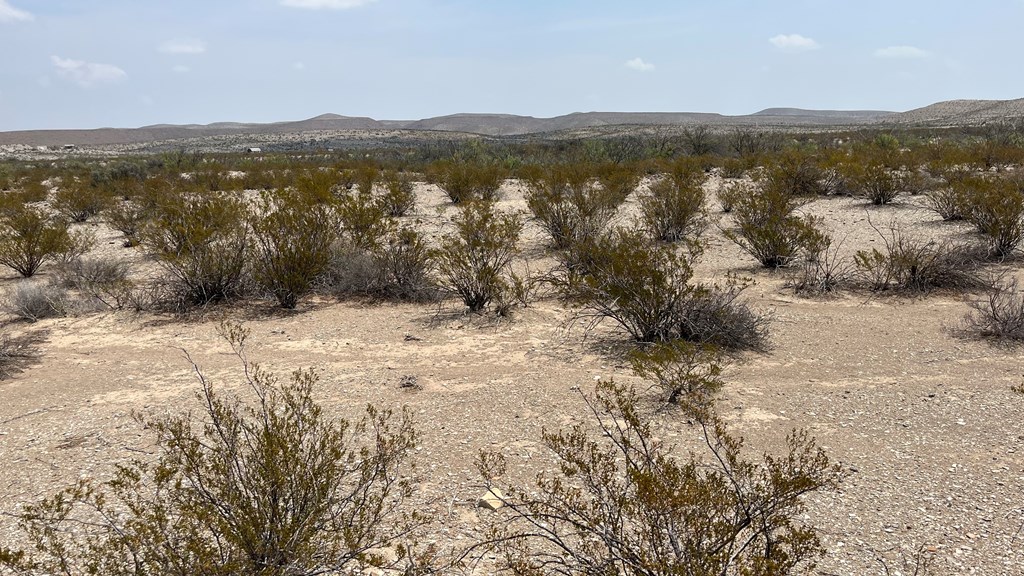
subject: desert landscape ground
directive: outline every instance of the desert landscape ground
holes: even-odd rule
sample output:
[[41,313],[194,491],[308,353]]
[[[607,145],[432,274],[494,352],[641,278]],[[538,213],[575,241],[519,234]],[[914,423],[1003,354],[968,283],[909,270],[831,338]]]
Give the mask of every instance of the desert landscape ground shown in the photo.
[[[467,312],[457,299],[425,304],[309,296],[289,311],[263,299],[211,305],[182,314],[109,310],[26,323],[7,312],[3,330],[12,337],[37,336],[38,355],[0,384],[0,512],[11,513],[82,477],[108,478],[115,463],[154,456],[154,439],[132,414],[165,414],[198,409],[195,364],[220,387],[239,390],[239,363],[217,331],[224,318],[241,322],[252,331],[250,358],[283,377],[296,369],[312,366],[321,377],[314,396],[333,417],[356,418],[366,404],[411,410],[419,437],[412,475],[416,505],[432,518],[423,539],[454,550],[478,540],[495,513],[476,506],[486,487],[473,463],[482,448],[505,454],[509,470],[496,484],[527,486],[535,475],[554,466],[540,433],[590,421],[583,400],[603,378],[638,386],[661,442],[681,457],[702,447],[696,429],[629,368],[630,337],[609,320],[593,327],[551,289],[541,289],[536,298],[507,318]],[[723,282],[733,274],[751,279],[741,299],[770,320],[766,349],[729,353],[715,405],[731,430],[745,438],[745,454],[782,453],[788,432],[805,428],[843,471],[838,490],[810,493],[803,521],[819,529],[826,551],[812,573],[826,575],[881,574],[1024,574],[1024,396],[1012,390],[1024,382],[1024,354],[1020,347],[971,337],[963,331],[963,318],[982,291],[936,290],[925,293],[875,292],[859,286],[827,295],[798,294],[793,287],[796,268],[766,269],[722,233],[733,227],[733,214],[722,212],[717,194],[736,179],[714,167],[704,185],[710,224],[703,236],[706,246],[695,266],[695,281]],[[906,193],[890,205],[875,206],[860,196],[828,195],[801,204],[796,213],[813,216],[837,240],[839,257],[851,265],[857,251],[885,247],[885,230],[895,229],[921,240],[977,242],[978,234],[970,223],[942,221],[923,194]],[[526,221],[515,266],[541,272],[558,266],[542,225],[529,215],[527,182],[512,177],[502,183],[495,206],[499,212],[521,214]],[[422,231],[433,246],[449,233],[460,210],[438,186],[416,177],[414,210],[398,219]],[[101,217],[71,226],[94,234],[95,245],[86,257],[127,260],[139,278],[159,274],[159,266],[140,248],[123,248],[123,236]],[[619,208],[611,224],[633,226],[642,198],[658,175],[648,175]],[[10,293],[23,282],[46,283],[58,273],[52,264],[28,280],[4,267],[0,287]],[[1018,254],[985,265],[985,275],[1022,276]],[[0,515],[0,544],[18,543],[14,517]],[[8,154],[27,159],[39,152],[27,144],[8,145]],[[109,155],[110,149],[77,150],[85,158]],[[491,555],[473,568],[480,573],[493,571]]]

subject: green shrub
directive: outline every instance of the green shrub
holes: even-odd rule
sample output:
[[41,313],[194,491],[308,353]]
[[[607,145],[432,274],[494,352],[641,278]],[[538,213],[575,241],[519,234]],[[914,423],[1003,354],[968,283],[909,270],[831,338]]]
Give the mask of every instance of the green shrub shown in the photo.
[[140,236],[149,215],[145,207],[137,201],[131,200],[122,200],[114,203],[106,210],[107,223],[114,229],[122,233],[125,238],[123,247],[133,247],[139,244],[141,240]]
[[414,208],[416,199],[413,180],[409,174],[392,171],[384,171],[382,178],[385,189],[380,199],[386,213],[392,217],[403,217]]
[[1010,255],[1024,239],[1024,180],[1015,180],[1007,178],[969,177],[959,181],[958,186],[963,190],[969,205],[967,218],[988,240],[990,257],[1003,258]]
[[970,209],[968,198],[963,188],[958,185],[948,185],[929,191],[926,197],[928,207],[939,215],[945,221],[955,221],[964,220]]
[[332,205],[317,202],[301,193],[279,192],[275,194],[264,193],[250,222],[253,234],[253,261],[255,278],[260,285],[274,295],[281,307],[292,310],[297,305],[298,299],[310,291],[316,279],[326,271],[330,261],[330,250],[338,235],[338,219]]
[[769,185],[735,199],[733,213],[736,229],[723,231],[726,237],[755,257],[764,267],[775,268],[789,265],[806,247],[819,241],[821,234],[814,218],[796,216],[792,212],[804,202],[781,188]]
[[248,210],[241,200],[227,193],[169,194],[159,200],[154,208],[153,216],[142,233],[142,244],[152,252],[171,278],[174,291],[183,304],[202,305],[234,297],[242,293],[245,286],[250,235]]
[[428,170],[428,176],[431,182],[439,186],[449,197],[454,204],[472,201],[492,201],[497,199],[499,190],[507,175],[506,171],[501,167],[495,164],[453,161],[439,161],[430,166]]
[[650,185],[648,194],[640,198],[640,217],[644,226],[654,239],[665,242],[675,242],[685,239],[696,239],[703,231],[707,223],[705,207],[706,195],[703,186],[703,178],[678,178],[669,176],[659,179]]
[[[804,573],[824,551],[816,530],[805,521],[804,495],[837,489],[842,473],[804,431],[793,431],[781,456],[764,455],[761,462],[746,460],[742,439],[728,432],[723,419],[705,406],[684,406],[684,413],[696,422],[704,453],[680,459],[658,442],[651,424],[640,412],[640,399],[635,391],[610,382],[598,382],[595,400],[585,399],[600,432],[594,434],[590,423],[581,423],[566,431],[543,433],[543,442],[554,458],[554,470],[541,473],[531,487],[508,487],[488,540],[496,546],[502,567],[514,574],[542,576],[575,574],[639,576],[751,574],[778,575]],[[501,454],[483,452],[477,466],[492,492],[502,493],[493,483],[508,467]]]
[[593,185],[593,175],[589,165],[581,163],[555,165],[530,171],[526,175],[528,189],[526,199],[528,207],[548,233],[555,248],[561,250],[588,243],[600,235],[616,212],[617,207],[621,202],[620,193]]
[[242,365],[241,389],[248,398],[224,394],[193,364],[202,388],[197,397],[198,412],[158,417],[139,416],[142,425],[154,436],[156,456],[152,465],[135,460],[117,465],[110,480],[84,479],[18,512],[20,529],[31,546],[28,550],[0,550],[0,564],[19,574],[96,574],[115,575],[216,574],[285,575],[362,573],[371,567],[413,571],[413,564],[421,558],[404,544],[409,532],[424,521],[403,508],[413,489],[403,475],[417,439],[408,412],[397,415],[368,406],[364,417],[354,422],[328,416],[313,398],[319,377],[311,370],[298,370],[287,383],[244,359],[245,330],[236,327],[225,330]]
[[353,246],[365,250],[371,250],[378,246],[384,238],[394,227],[394,221],[389,217],[387,208],[378,198],[371,194],[360,190],[343,194],[337,201],[337,211],[343,233]]
[[56,259],[75,248],[76,240],[69,232],[67,223],[53,218],[37,208],[20,204],[8,208],[0,218],[0,263],[13,269],[24,277],[29,277],[35,274],[43,263]]
[[827,191],[824,183],[826,174],[819,164],[820,160],[816,155],[796,148],[790,148],[781,153],[768,159],[762,174],[766,187],[772,188],[794,197],[813,198],[822,195]]
[[596,321],[610,319],[622,327],[637,342],[658,342],[678,338],[681,319],[680,312],[685,301],[692,296],[695,288],[689,284],[692,274],[690,259],[677,254],[673,247],[666,245],[652,245],[648,237],[638,231],[618,228],[592,242],[591,260],[581,281],[570,293]]
[[641,180],[641,174],[636,166],[627,164],[605,163],[595,166],[594,171],[597,181],[601,188],[608,196],[615,207],[621,204],[635,191]]
[[742,198],[751,194],[755,193],[747,182],[728,182],[721,185],[718,189],[717,196],[721,209],[723,213],[731,213],[737,204]]
[[847,165],[846,174],[855,195],[866,198],[874,205],[885,205],[893,203],[905,189],[905,176],[898,171],[892,169],[880,160],[871,158],[863,163],[853,162]]
[[723,357],[716,347],[709,345],[676,340],[671,342],[654,344],[635,350],[630,357],[630,364],[635,375],[648,380],[653,380],[665,396],[665,401],[671,404],[677,404],[684,401],[691,403],[703,403],[724,386],[721,376]]
[[458,296],[471,311],[480,312],[508,291],[511,260],[519,250],[517,246],[523,223],[517,215],[499,213],[487,202],[472,202],[463,206],[460,213],[454,220],[455,232],[444,237],[435,255],[441,286],[448,293]]
[[52,194],[51,205],[55,211],[71,222],[83,222],[101,213],[110,203],[112,199],[111,195],[106,189],[92,185],[80,179],[73,179],[69,176],[64,176],[60,184]]

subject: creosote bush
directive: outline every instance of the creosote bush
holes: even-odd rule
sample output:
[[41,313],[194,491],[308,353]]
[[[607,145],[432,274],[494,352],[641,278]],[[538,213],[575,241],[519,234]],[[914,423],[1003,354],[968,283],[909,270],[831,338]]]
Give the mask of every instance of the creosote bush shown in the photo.
[[61,258],[64,254],[76,250],[76,245],[84,241],[70,234],[66,221],[53,218],[38,208],[23,204],[7,207],[0,216],[0,264],[10,267],[24,277],[32,277],[43,263]]
[[776,268],[789,265],[809,246],[819,243],[822,233],[817,222],[813,218],[797,216],[792,212],[804,202],[778,186],[768,185],[735,199],[732,212],[736,228],[723,231],[725,236],[757,259],[766,268]]
[[412,178],[409,174],[392,171],[385,171],[382,176],[384,191],[380,199],[386,213],[392,217],[403,217],[415,207],[415,201],[414,184]]
[[416,564],[422,559],[405,545],[406,536],[424,520],[402,508],[412,489],[405,475],[416,437],[408,411],[398,415],[369,406],[361,419],[353,422],[328,416],[313,398],[319,381],[315,371],[298,370],[285,382],[246,359],[244,346],[249,331],[230,325],[223,331],[243,365],[241,382],[245,397],[224,394],[193,364],[202,388],[197,395],[199,413],[139,418],[141,424],[155,436],[156,454],[154,462],[130,461],[118,464],[110,481],[84,479],[50,497],[24,508],[18,515],[20,528],[29,546],[26,550],[0,550],[0,564],[20,574],[91,574],[144,576],[200,574],[281,576],[360,573],[370,567],[399,569],[417,575]]
[[624,198],[618,190],[594,185],[592,168],[585,163],[553,165],[541,168],[537,167],[524,171],[528,189],[526,195],[527,205],[531,212],[540,222],[552,240],[553,247],[559,250],[574,249],[578,245],[591,243],[604,230]]
[[70,222],[81,223],[101,213],[111,203],[112,195],[106,188],[92,185],[83,177],[75,178],[66,174],[52,196],[51,203],[53,209]]
[[871,289],[877,291],[893,290],[915,292],[927,292],[937,289],[946,289],[960,291],[977,289],[985,286],[978,275],[978,265],[985,255],[970,246],[914,238],[901,231],[894,223],[887,231],[877,230],[884,243],[884,251],[873,247],[870,251],[862,250],[855,254],[855,264]]
[[665,242],[676,242],[687,238],[694,239],[698,238],[707,224],[705,208],[706,195],[703,186],[704,177],[689,176],[685,177],[676,177],[670,176],[659,179],[650,185],[648,194],[640,198],[641,221],[653,238]]
[[140,235],[149,216],[145,207],[137,201],[131,200],[121,200],[113,203],[107,209],[105,214],[109,225],[114,229],[120,232],[125,236],[123,247],[133,247],[141,243]]
[[720,377],[722,369],[723,356],[715,346],[678,340],[670,342],[654,344],[639,348],[630,355],[630,364],[635,375],[654,382],[661,390],[667,403],[676,404],[683,402],[695,403],[707,402],[708,398],[723,387],[724,383]]
[[639,231],[617,228],[590,244],[587,266],[578,281],[564,284],[565,295],[583,306],[582,316],[591,318],[594,323],[610,318],[638,342],[665,342],[680,339],[738,349],[761,349],[766,338],[765,320],[737,300],[746,284],[733,282],[724,287],[691,284],[693,261],[699,253],[699,245],[692,244],[681,254],[672,245],[652,244],[647,236]]
[[440,248],[434,254],[442,289],[458,297],[473,312],[481,312],[491,303],[500,300],[509,289],[512,258],[518,253],[518,242],[522,227],[521,219],[517,215],[500,213],[488,202],[471,202],[463,206],[459,214],[454,219],[455,231],[442,239]]
[[265,289],[274,295],[281,307],[293,310],[300,298],[311,290],[315,281],[329,268],[331,247],[338,237],[338,218],[332,205],[320,202],[301,193],[279,192],[275,194],[264,193],[250,222],[253,234],[253,262],[255,279]]
[[[543,431],[543,441],[555,460],[555,470],[540,474],[532,487],[509,487],[486,543],[498,551],[501,564],[512,574],[539,576],[572,574],[646,576],[749,574],[783,576],[811,569],[824,550],[816,530],[802,521],[805,494],[836,489],[842,473],[804,431],[794,431],[788,438],[785,452],[777,456],[765,454],[760,462],[743,459],[743,440],[729,432],[721,418],[705,405],[683,403],[683,412],[697,423],[704,454],[679,459],[657,441],[650,422],[640,412],[640,399],[635,391],[610,382],[598,382],[595,399],[584,398],[602,433],[595,435],[583,423],[561,432]],[[500,454],[484,452],[478,460],[478,468],[491,487],[504,472],[507,462]]]
[[507,173],[501,166],[494,164],[450,160],[437,162],[430,166],[427,173],[430,181],[440,187],[449,197],[454,204],[476,201],[493,201],[497,199],[499,190],[506,177]]
[[967,177],[958,181],[957,186],[964,192],[968,205],[966,219],[972,223],[986,238],[989,244],[989,255],[996,258],[1003,258],[1013,253],[1024,238],[1024,181],[1007,178],[975,177]]
[[964,327],[968,332],[980,337],[1001,341],[1024,342],[1024,292],[1020,288],[1017,278],[1013,276],[996,280],[982,298],[970,302],[971,309],[964,318]]
[[248,209],[240,199],[227,193],[208,192],[200,194],[170,192],[154,200],[154,212],[142,234],[142,242],[154,255],[171,277],[176,296],[183,304],[202,305],[234,297],[241,294],[245,289],[250,234]]

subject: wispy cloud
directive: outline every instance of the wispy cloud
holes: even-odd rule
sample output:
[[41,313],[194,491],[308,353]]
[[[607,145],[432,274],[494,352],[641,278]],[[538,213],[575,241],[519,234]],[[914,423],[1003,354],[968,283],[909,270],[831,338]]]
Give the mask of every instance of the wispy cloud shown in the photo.
[[375,2],[377,0],[280,0],[280,4],[287,7],[299,8],[317,10],[324,9],[341,10],[355,8]]
[[878,49],[874,52],[874,56],[879,58],[896,59],[917,59],[926,58],[930,56],[929,52],[913,46],[900,45],[902,46],[891,46]]
[[15,8],[6,0],[0,0],[0,22],[23,21],[30,21],[34,19],[34,16],[29,12]]
[[781,34],[768,39],[769,42],[777,48],[788,51],[807,51],[819,49],[820,45],[814,39],[797,34]]
[[645,61],[642,58],[638,57],[625,62],[625,66],[631,69],[644,72],[652,71],[655,69],[655,65],[652,64]]
[[158,48],[160,52],[168,54],[201,54],[207,51],[207,46],[204,41],[194,38],[182,38],[165,41]]
[[88,88],[101,83],[117,82],[126,78],[128,73],[118,67],[110,64],[92,63],[78,60],[61,58],[55,55],[50,57],[58,75],[83,87]]

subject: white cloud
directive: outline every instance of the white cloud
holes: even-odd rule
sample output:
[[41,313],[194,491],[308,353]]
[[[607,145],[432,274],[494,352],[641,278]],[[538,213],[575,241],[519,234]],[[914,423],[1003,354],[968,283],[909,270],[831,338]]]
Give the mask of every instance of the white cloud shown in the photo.
[[34,16],[29,12],[15,8],[6,0],[0,0],[0,22],[21,21],[30,21],[34,19]]
[[369,4],[377,0],[280,0],[281,5],[288,7],[318,10],[325,9],[341,10],[355,8]]
[[159,51],[168,54],[201,54],[206,52],[207,46],[205,42],[201,40],[193,38],[183,38],[166,41],[159,46]]
[[814,39],[803,36],[799,34],[780,34],[769,39],[769,42],[780,49],[790,51],[806,51],[819,49],[820,46]]
[[183,65],[176,65],[172,67],[172,71],[176,73],[182,74],[190,72],[191,68],[187,66]]
[[913,46],[890,46],[888,47],[879,49],[874,52],[874,56],[879,58],[898,59],[915,59],[926,58],[930,56],[929,52]]
[[641,58],[637,57],[626,62],[625,65],[629,68],[634,70],[646,72],[648,71],[652,71],[656,68],[654,65],[645,61]]
[[115,82],[122,80],[127,77],[127,73],[119,67],[108,64],[93,63],[70,59],[65,59],[54,55],[50,59],[56,70],[57,74],[64,78],[74,82],[83,87],[88,88],[100,83]]

